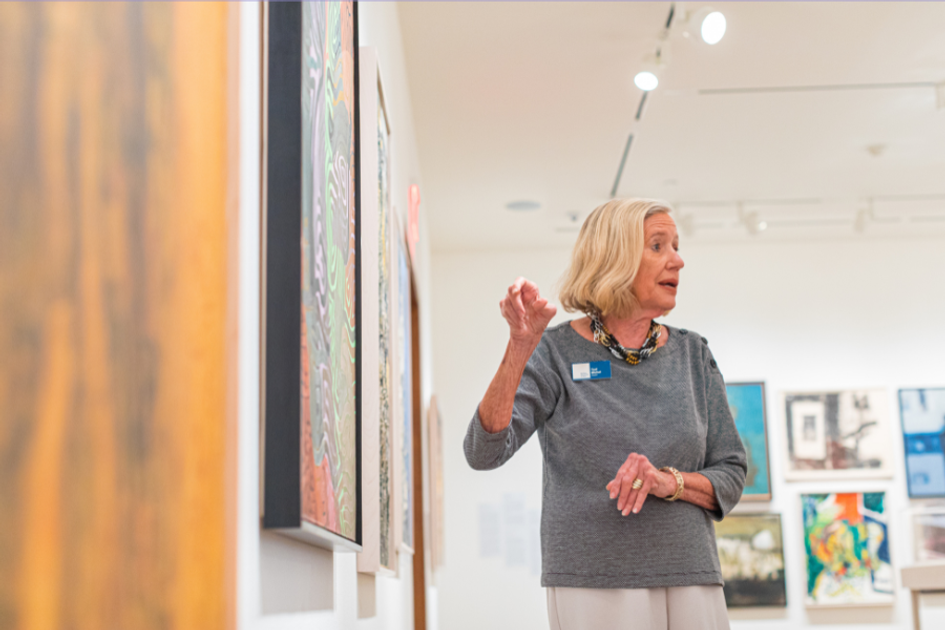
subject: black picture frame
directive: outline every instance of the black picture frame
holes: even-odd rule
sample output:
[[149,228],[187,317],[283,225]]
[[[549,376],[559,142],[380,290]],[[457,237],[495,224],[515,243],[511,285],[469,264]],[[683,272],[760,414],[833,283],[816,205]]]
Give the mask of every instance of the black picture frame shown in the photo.
[[355,252],[355,409],[356,506],[355,539],[351,539],[303,519],[300,332],[302,304],[302,149],[303,135],[302,104],[303,10],[301,2],[272,2],[263,4],[264,172],[262,326],[262,466],[263,487],[261,506],[263,527],[327,549],[360,552],[362,539],[361,416],[362,329],[360,160],[358,2],[352,2],[353,20],[354,90],[353,105]]

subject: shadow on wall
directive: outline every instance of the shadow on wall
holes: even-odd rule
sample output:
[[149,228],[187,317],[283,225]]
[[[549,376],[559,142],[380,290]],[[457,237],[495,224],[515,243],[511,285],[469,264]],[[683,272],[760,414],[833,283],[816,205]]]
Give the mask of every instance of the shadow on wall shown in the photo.
[[275,533],[260,532],[260,578],[263,615],[332,610],[334,597],[333,578],[333,555],[331,551],[312,546]]

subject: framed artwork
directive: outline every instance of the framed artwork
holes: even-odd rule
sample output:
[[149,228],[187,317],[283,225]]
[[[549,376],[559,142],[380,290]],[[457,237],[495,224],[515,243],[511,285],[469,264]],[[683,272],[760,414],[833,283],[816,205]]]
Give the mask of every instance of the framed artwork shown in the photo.
[[941,497],[945,496],[945,388],[928,389],[899,389],[899,404],[904,441],[908,491],[911,498]]
[[887,395],[884,389],[786,393],[782,395],[782,408],[784,412],[786,479],[790,481],[828,479],[887,478],[892,476],[892,461]]
[[806,602],[808,606],[879,605],[891,605],[894,601],[894,576],[889,550],[888,515],[885,504],[885,492],[861,493],[801,494],[805,544],[807,588]]
[[916,511],[912,515],[914,549],[916,562],[937,561],[945,560],[945,507],[937,507]]
[[395,366],[394,279],[397,272],[394,246],[395,222],[392,214],[390,179],[390,152],[391,130],[386,108],[376,51],[373,47],[362,47],[359,52],[360,190],[362,225],[361,239],[364,264],[362,270],[363,356],[362,417],[362,524],[363,548],[358,557],[358,571],[365,573],[393,575],[396,570],[398,495],[396,473],[398,461]]
[[728,402],[738,432],[746,451],[748,466],[745,488],[742,495],[741,501],[767,501],[771,499],[771,491],[766,424],[765,383],[731,383],[726,385]]
[[25,630],[94,628],[227,630],[234,627],[238,518],[238,421],[235,416],[237,353],[236,227],[240,178],[238,73],[232,72],[239,44],[239,5],[223,3],[114,2],[91,5],[10,2],[0,6],[0,402],[0,628]]
[[768,513],[751,514],[745,513],[732,513],[720,522],[715,523],[716,539],[721,569],[725,583],[723,588],[727,607],[786,607],[786,589],[784,571],[783,541],[780,515]]
[[350,2],[267,3],[266,102],[265,312],[263,525],[318,545],[337,549],[360,550],[359,451],[360,286],[359,211],[357,188],[357,6]]
[[431,563],[434,570],[443,565],[445,541],[444,532],[444,509],[445,493],[443,473],[442,419],[439,409],[437,399],[433,395],[429,404],[427,421],[429,456],[430,528]]
[[397,352],[398,420],[400,428],[398,441],[400,445],[399,470],[400,476],[398,502],[399,506],[400,542],[405,551],[412,552],[414,545],[413,516],[413,407],[412,359],[411,277],[407,242],[399,237],[396,241],[397,258],[396,299]]

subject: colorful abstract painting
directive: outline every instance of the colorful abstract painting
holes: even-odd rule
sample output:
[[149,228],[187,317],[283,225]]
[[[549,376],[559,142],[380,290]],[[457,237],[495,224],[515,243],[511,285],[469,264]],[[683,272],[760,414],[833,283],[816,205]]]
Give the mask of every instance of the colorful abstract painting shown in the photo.
[[412,339],[411,328],[412,324],[411,311],[411,279],[406,246],[398,240],[398,304],[399,380],[401,405],[402,431],[402,474],[400,482],[401,486],[402,542],[408,547],[413,548],[413,469],[413,439],[412,422],[413,416],[412,393]]
[[885,504],[885,492],[867,493],[803,494],[802,498],[807,578],[807,604],[812,606],[886,604],[892,604],[894,599],[894,576],[889,549],[888,516]]
[[915,557],[916,562],[935,561],[945,560],[945,508],[940,507],[924,509],[913,514],[913,522]]
[[724,520],[715,524],[716,540],[724,583],[723,588],[727,607],[786,607],[786,592],[784,570],[783,544],[780,514],[745,514],[737,513],[728,515]]
[[389,128],[380,89],[378,95],[378,196],[379,222],[378,259],[379,331],[380,447],[380,562],[384,567],[393,568],[394,560],[394,550],[392,546],[394,462],[393,441],[393,379],[394,371],[392,345],[392,249],[392,226],[390,191],[390,177]]
[[748,463],[748,467],[745,488],[742,495],[742,500],[768,500],[772,497],[769,475],[765,404],[765,392],[763,383],[732,383],[726,385],[728,401],[738,432],[746,451]]
[[904,442],[909,497],[917,498],[945,496],[945,388],[933,389],[900,389],[899,394],[899,401]]
[[354,66],[352,2],[303,2],[302,47],[302,320],[301,338],[302,452],[302,519],[349,539],[356,538],[357,501],[356,412],[356,342],[354,144]]
[[783,395],[786,458],[786,479],[793,480],[871,478],[892,477],[888,401],[885,389],[841,391],[789,393]]

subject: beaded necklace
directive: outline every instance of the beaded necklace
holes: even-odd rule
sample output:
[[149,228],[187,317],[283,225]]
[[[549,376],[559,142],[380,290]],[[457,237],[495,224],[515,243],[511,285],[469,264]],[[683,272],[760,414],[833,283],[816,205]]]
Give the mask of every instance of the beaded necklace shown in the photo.
[[605,347],[616,357],[632,365],[636,365],[653,354],[657,349],[658,340],[662,332],[662,325],[652,320],[644,343],[640,349],[628,349],[622,346],[604,325],[598,313],[587,313],[591,321],[590,326],[596,342]]

